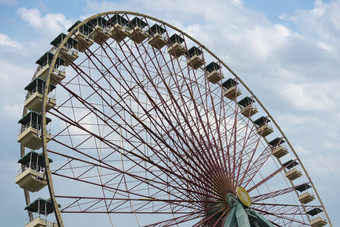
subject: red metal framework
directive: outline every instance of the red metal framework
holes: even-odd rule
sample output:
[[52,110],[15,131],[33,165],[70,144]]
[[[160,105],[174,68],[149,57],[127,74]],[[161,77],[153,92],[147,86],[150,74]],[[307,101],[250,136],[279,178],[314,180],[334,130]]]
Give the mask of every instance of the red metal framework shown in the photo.
[[[254,203],[252,207],[276,226],[293,226],[310,225],[305,209],[322,206],[318,204],[312,205],[301,205],[296,199],[295,188],[285,183],[284,170],[271,156],[272,149],[258,132],[251,118],[241,114],[237,96],[233,99],[225,98],[222,80],[214,84],[208,81],[205,66],[214,58],[201,47],[204,66],[195,69],[188,64],[186,55],[178,56],[169,54],[166,47],[158,49],[150,45],[147,38],[141,42],[135,42],[127,38],[119,42],[113,39],[107,39],[95,28],[93,32],[102,38],[102,43],[86,48],[76,61],[70,63],[66,71],[67,77],[57,85],[58,93],[58,105],[47,112],[53,120],[52,140],[48,143],[47,151],[54,159],[52,170],[53,177],[64,184],[55,185],[55,197],[61,205],[60,213],[108,213],[118,223],[124,223],[127,217],[137,225],[144,226],[165,226],[181,224],[199,226],[221,226],[230,211],[226,198],[227,193],[236,194],[236,186],[241,186],[248,190]],[[186,51],[195,43],[184,34],[179,34],[184,40],[183,46]],[[158,24],[165,30],[164,37],[168,40],[175,30],[165,24]],[[145,30],[149,30],[155,21],[149,18],[139,16],[146,24]],[[134,15],[121,14],[130,24]],[[113,25],[110,19],[112,15],[104,14],[100,16]],[[218,74],[229,73],[225,68],[220,67]],[[70,32],[77,38],[76,28]],[[131,28],[131,32],[138,34],[136,28]],[[61,52],[63,58],[69,58]]]

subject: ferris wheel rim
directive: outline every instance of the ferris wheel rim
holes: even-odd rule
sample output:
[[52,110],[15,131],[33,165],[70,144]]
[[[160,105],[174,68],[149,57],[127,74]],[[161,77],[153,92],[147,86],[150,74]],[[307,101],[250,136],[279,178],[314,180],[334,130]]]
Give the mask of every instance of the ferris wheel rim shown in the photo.
[[[45,86],[45,92],[43,95],[43,109],[42,114],[46,117],[46,111],[47,95],[48,87],[50,83],[50,76],[52,72],[53,67],[56,63],[57,56],[60,54],[60,50],[66,43],[73,33],[75,31],[81,26],[93,19],[100,17],[104,15],[113,14],[126,14],[130,15],[141,16],[163,24],[179,32],[200,46],[212,56],[221,64],[232,74],[237,78],[237,79],[247,90],[254,98],[272,121],[282,136],[288,144],[291,150],[299,162],[303,170],[309,181],[312,185],[313,189],[316,194],[321,205],[328,219],[328,223],[332,226],[331,221],[328,216],[327,212],[317,191],[309,175],[304,166],[293,147],[275,120],[269,112],[261,102],[250,89],[235,72],[234,72],[219,58],[205,46],[192,37],[188,34],[174,26],[168,23],[156,18],[143,14],[135,12],[125,11],[109,11],[93,15],[84,20],[70,31],[68,33],[66,37],[59,46],[51,63],[51,66],[49,70]],[[42,132],[43,140],[43,145],[42,149],[45,156],[46,165],[46,169],[51,175],[51,170],[48,164],[48,157],[46,137],[46,122],[43,117]],[[53,183],[51,177],[48,180],[48,186],[50,190],[51,186],[53,192]],[[52,201],[56,201],[54,197],[54,193],[51,194]],[[25,195],[26,200],[29,201],[29,193],[28,197]],[[266,140],[267,144],[269,142]],[[63,226],[61,223],[59,225]],[[292,186],[294,186],[292,183],[291,181]]]

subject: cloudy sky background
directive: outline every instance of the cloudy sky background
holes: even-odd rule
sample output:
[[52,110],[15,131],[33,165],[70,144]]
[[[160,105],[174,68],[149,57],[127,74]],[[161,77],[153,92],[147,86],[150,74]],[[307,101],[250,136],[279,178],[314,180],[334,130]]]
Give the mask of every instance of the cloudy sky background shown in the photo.
[[339,69],[340,63],[340,0],[304,0],[184,0],[142,0],[112,1],[80,0],[38,1],[0,0],[0,113],[1,135],[0,178],[2,183],[0,197],[0,219],[3,226],[22,226],[24,222],[24,198],[22,190],[14,184],[16,172],[19,168],[17,161],[19,157],[19,145],[16,141],[19,128],[17,122],[21,117],[25,93],[24,88],[31,79],[36,68],[35,61],[50,48],[49,42],[61,32],[65,32],[75,21],[103,11],[114,10],[124,10],[140,12],[163,20],[180,28],[194,37],[211,50],[235,71],[258,97],[276,120],[294,146],[311,177],[335,226],[340,222],[340,218],[337,214],[340,197],[340,77]]

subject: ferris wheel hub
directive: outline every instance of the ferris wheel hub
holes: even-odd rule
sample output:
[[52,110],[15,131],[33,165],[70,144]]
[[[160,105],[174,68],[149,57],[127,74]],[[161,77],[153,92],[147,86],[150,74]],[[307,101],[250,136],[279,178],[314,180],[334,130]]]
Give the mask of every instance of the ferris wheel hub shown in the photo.
[[233,193],[228,193],[226,196],[226,200],[229,207],[233,207],[240,203],[239,202],[246,207],[250,207],[251,203],[251,199],[248,193],[243,187],[239,186],[236,189],[236,195],[232,194]]
[[244,206],[249,207],[251,204],[251,199],[248,193],[243,187],[239,186],[238,186],[236,190],[237,196],[238,198]]

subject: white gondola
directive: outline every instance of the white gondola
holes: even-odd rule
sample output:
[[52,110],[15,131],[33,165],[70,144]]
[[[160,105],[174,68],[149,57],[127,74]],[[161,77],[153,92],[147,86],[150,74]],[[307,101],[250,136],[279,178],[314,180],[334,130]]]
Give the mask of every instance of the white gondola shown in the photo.
[[[19,122],[22,126],[21,127],[21,132],[18,137],[18,142],[23,146],[31,149],[34,150],[40,149],[42,145],[41,130],[41,114],[38,113],[33,111],[31,111],[25,115]],[[47,142],[51,140],[51,136],[47,131],[46,138]],[[52,119],[46,118],[46,124],[48,124],[51,120]]]
[[263,116],[254,121],[254,122],[257,126],[257,130],[256,131],[260,136],[265,137],[272,133],[273,133],[274,130],[273,129],[269,124],[270,121],[269,118]]
[[[92,28],[86,24],[81,25],[74,34],[72,34],[71,38],[77,41],[77,45],[75,47],[78,51],[83,52],[91,46],[94,42],[93,37],[92,39],[93,28]],[[75,24],[68,29],[69,32],[75,27],[81,23],[80,21],[77,21]]]
[[184,42],[184,39],[178,35],[177,34],[173,34],[170,38],[170,43],[167,50],[169,54],[176,58],[177,58],[183,55],[186,51],[186,50],[182,43]]
[[202,51],[198,48],[194,46],[188,50],[188,56],[187,65],[193,68],[193,69],[197,69],[204,65],[204,61],[202,57]]
[[149,44],[153,47],[157,49],[161,49],[162,48],[168,43],[168,39],[164,36],[162,35],[165,33],[165,29],[158,25],[159,24],[155,24],[150,28],[149,32],[151,35],[151,36],[148,41]]
[[206,77],[209,82],[214,83],[214,84],[218,82],[224,78],[224,75],[221,73],[219,64],[216,63],[216,62],[212,62],[206,66],[205,69],[207,73]]
[[295,168],[292,169],[285,173],[285,175],[288,179],[292,181],[302,176],[302,172]]
[[[52,61],[54,56],[51,52],[47,52],[39,59],[35,62],[39,65],[34,76],[34,78],[39,78],[46,81],[48,73],[50,69],[50,65]],[[50,83],[55,85],[62,81],[65,77],[65,71],[61,69],[57,69],[64,64],[65,60],[59,57],[57,57],[55,66],[52,70],[50,81]]]
[[101,17],[98,17],[98,18],[91,20],[86,24],[92,28],[93,28],[92,37],[94,41],[95,42],[100,45],[107,41],[110,38],[111,34],[110,29],[109,31],[110,25],[110,23],[105,19]]
[[[73,62],[79,57],[79,52],[74,49],[77,45],[77,41],[69,37],[69,38],[64,45],[65,46],[61,46],[59,58],[60,57],[65,60],[64,64],[62,65],[67,66],[68,66]],[[52,50],[57,50],[57,49],[65,38],[66,38],[66,35],[63,33],[59,34],[51,43],[54,47]]]
[[147,24],[139,18],[138,17],[134,17],[129,24],[130,30],[128,30],[128,35],[130,39],[137,43],[140,43],[144,41],[149,35],[149,33],[143,29],[145,28]]
[[240,90],[237,86],[238,83],[237,83],[235,79],[229,78],[229,79],[222,83],[222,85],[224,88],[224,96],[231,100],[233,100],[237,97],[241,95],[241,91]]
[[300,195],[299,196],[298,198],[301,203],[306,204],[314,200],[315,198],[315,196],[308,192],[307,192],[305,193],[304,193]]
[[[45,81],[39,78],[36,78],[28,85],[24,89],[28,91],[24,105],[29,110],[36,111],[34,112],[40,113],[42,109],[43,93],[43,91],[45,87]],[[53,91],[55,88],[54,84],[49,86],[48,98],[46,106],[46,111],[48,111],[56,105],[55,93],[54,95]]]
[[29,221],[25,226],[26,227],[58,227],[57,223],[48,221],[47,216],[52,213],[53,213],[53,205],[51,201],[38,198],[33,202],[28,205],[25,209],[33,213],[34,219]]
[[285,147],[281,145],[286,142],[283,139],[283,138],[278,137],[269,142],[269,144],[271,148],[272,152],[271,152],[273,156],[277,157],[275,158],[280,158],[288,154],[288,149]]
[[255,103],[254,99],[253,99],[249,97],[246,97],[244,98],[237,103],[241,106],[241,114],[244,116],[249,118],[250,117],[257,113],[258,111],[254,103]]
[[[40,190],[46,186],[47,182],[45,173],[45,169],[44,158],[42,154],[38,154],[37,152],[31,151],[24,156],[17,162],[21,164],[20,174],[16,177],[16,184],[17,184],[22,188],[28,191],[32,192],[36,192]],[[52,162],[51,158],[48,162]]]
[[128,30],[129,30],[127,26],[128,22],[126,19],[121,16],[117,14],[116,14],[112,17],[111,18],[111,26],[109,30],[111,37],[117,41],[117,42],[121,42],[125,38],[128,36]]
[[289,171],[286,172],[285,175],[288,179],[292,181],[302,176],[302,172],[296,168],[293,168],[298,165],[300,164],[296,161],[294,160],[290,160],[286,162],[281,165],[285,167],[285,168],[289,170]]
[[321,227],[327,225],[327,220],[320,217],[318,217],[310,221],[310,223],[311,227]]

